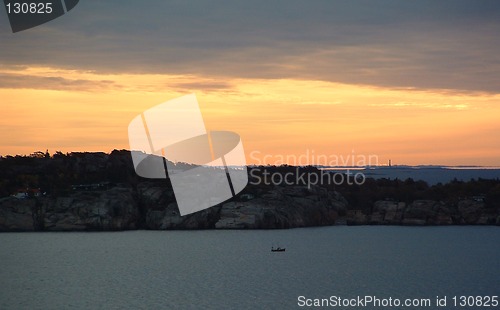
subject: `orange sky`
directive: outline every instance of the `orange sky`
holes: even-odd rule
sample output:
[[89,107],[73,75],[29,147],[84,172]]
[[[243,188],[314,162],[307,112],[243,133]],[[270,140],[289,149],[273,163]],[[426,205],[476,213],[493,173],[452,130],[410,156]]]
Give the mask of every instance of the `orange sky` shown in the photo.
[[188,93],[196,93],[208,130],[233,130],[241,135],[248,163],[275,164],[281,157],[307,155],[311,164],[318,163],[314,156],[326,156],[330,159],[351,156],[377,156],[379,164],[386,164],[389,158],[395,164],[428,164],[500,166],[500,123],[497,118],[500,114],[499,94],[429,90],[394,89],[308,80],[280,79],[226,79],[222,81],[202,76],[145,74],[121,74],[109,75],[47,67],[31,67],[22,69],[1,69],[0,74],[7,76],[14,82],[0,89],[0,94],[3,117],[0,121],[0,155],[29,154],[35,151],[110,151],[114,149],[128,149],[127,127],[132,118],[143,111],[158,104]]

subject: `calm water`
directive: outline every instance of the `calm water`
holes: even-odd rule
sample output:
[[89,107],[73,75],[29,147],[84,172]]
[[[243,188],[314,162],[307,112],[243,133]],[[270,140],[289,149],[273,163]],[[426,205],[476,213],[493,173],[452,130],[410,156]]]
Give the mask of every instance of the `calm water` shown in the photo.
[[[237,309],[274,308],[285,309],[297,307],[297,297],[303,295],[309,298],[328,298],[333,295],[348,298],[373,294],[381,298],[435,298],[436,295],[500,295],[500,227],[357,227],[337,226],[333,227],[264,231],[144,231],[93,233],[0,233],[0,309],[49,309],[72,308],[85,309],[162,308],[171,309],[180,308]],[[270,247],[278,244],[286,247],[286,253],[270,253]]]

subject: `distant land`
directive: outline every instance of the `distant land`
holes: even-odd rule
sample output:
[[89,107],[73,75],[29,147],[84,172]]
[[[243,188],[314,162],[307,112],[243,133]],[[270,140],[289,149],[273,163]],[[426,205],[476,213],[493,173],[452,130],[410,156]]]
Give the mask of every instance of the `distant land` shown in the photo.
[[[286,166],[248,166],[249,183],[243,191],[231,199],[213,207],[190,215],[180,216],[169,179],[152,180],[138,177],[133,168],[130,150],[115,150],[109,154],[101,152],[48,153],[37,152],[28,156],[0,156],[0,231],[99,231],[145,229],[158,230],[181,229],[275,229],[346,224],[357,225],[500,225],[500,170],[474,167],[470,169],[443,167],[410,167],[402,166],[367,168],[351,168],[349,177],[345,168],[326,169],[309,166],[304,167]],[[303,181],[316,175],[330,176],[336,173],[347,181],[353,181],[352,172],[361,172],[367,176],[362,184],[348,183],[309,183]],[[270,182],[265,175],[288,176],[295,182]],[[191,168],[190,164],[178,163],[179,171]]]
[[357,169],[353,171],[362,171],[366,177],[370,177],[376,179],[387,178],[404,180],[410,178],[414,180],[422,180],[426,182],[430,185],[434,185],[440,183],[446,183],[454,180],[467,181],[480,178],[487,179],[495,179],[500,178],[500,167],[468,166],[435,166],[427,165],[411,166],[399,165],[397,166],[382,166],[361,168],[359,167],[324,167],[324,169],[341,172],[350,169]]

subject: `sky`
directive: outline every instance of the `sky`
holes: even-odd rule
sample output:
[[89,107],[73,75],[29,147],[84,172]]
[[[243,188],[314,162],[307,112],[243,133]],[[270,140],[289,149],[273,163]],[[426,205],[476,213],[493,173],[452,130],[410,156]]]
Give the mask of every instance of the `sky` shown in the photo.
[[443,1],[228,1],[104,1],[82,0],[71,12],[44,25],[12,34],[4,7],[0,7],[0,105],[3,116],[0,120],[0,155],[29,154],[36,151],[110,151],[114,149],[128,149],[127,126],[135,116],[160,103],[190,93],[196,93],[207,129],[235,131],[241,136],[248,162],[272,164],[281,159],[305,156],[310,164],[318,164],[319,155],[332,159],[377,158],[377,164],[384,165],[391,159],[393,164],[477,165],[500,166],[500,4],[497,0]]

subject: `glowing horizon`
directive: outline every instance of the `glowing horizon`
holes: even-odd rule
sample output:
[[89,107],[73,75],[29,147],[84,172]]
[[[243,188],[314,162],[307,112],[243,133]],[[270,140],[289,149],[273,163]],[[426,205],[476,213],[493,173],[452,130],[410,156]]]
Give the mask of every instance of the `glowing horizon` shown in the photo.
[[500,166],[500,138],[496,134],[500,129],[496,116],[500,115],[499,94],[426,89],[389,88],[311,80],[285,79],[215,78],[201,75],[135,74],[105,74],[81,70],[33,66],[1,69],[0,75],[7,76],[13,82],[0,88],[3,112],[0,155],[26,155],[38,151],[61,152],[94,151],[109,152],[114,149],[128,149],[127,126],[133,117],[147,108],[188,93],[196,93],[208,130],[227,130],[238,132],[242,137],[248,164],[254,164],[257,160],[249,155],[256,151],[264,155],[299,156],[308,150],[326,156],[345,156],[353,153],[366,156],[377,155],[381,165],[391,159],[393,164],[424,165],[428,164],[453,166],[464,165]]

